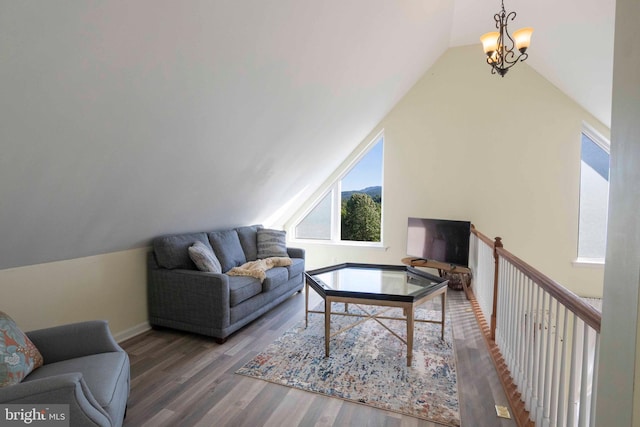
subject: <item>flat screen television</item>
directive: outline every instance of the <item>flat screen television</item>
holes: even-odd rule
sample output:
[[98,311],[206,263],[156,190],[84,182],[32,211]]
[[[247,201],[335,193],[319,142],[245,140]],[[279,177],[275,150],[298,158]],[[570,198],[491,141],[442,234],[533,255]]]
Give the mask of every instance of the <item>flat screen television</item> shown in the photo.
[[470,229],[471,222],[465,221],[419,218],[409,218],[408,219],[407,236],[407,255],[411,257],[468,267],[469,257]]

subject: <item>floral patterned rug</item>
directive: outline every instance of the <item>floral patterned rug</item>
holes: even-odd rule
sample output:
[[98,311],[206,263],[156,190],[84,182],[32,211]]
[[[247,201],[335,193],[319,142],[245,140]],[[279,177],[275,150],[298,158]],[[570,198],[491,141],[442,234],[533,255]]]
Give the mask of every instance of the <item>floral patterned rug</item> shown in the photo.
[[[445,340],[440,340],[441,328],[439,324],[415,322],[413,362],[411,367],[406,367],[406,345],[373,320],[367,320],[355,327],[333,337],[330,342],[330,358],[324,358],[324,315],[309,313],[309,326],[305,329],[304,318],[235,373],[283,385],[363,404],[450,426],[460,426],[460,421],[455,360],[451,327],[447,318],[445,330]],[[360,318],[333,315],[331,325],[332,333],[358,320]],[[406,338],[406,322],[393,320],[380,320],[401,337]],[[439,320],[441,312],[424,308],[417,308],[415,318]],[[401,309],[369,306],[363,306],[368,312],[386,310],[384,316],[401,317]],[[363,313],[358,306],[350,304],[349,313]],[[332,311],[344,310],[343,304],[335,304]],[[314,310],[322,310],[322,304]]]

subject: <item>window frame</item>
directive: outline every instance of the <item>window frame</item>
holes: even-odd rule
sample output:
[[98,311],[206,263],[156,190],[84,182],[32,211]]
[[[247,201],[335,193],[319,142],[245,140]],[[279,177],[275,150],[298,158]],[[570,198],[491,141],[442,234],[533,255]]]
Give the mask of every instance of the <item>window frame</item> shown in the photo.
[[[385,144],[384,129],[377,134],[362,148],[361,152],[343,167],[341,171],[334,180],[330,181],[325,189],[296,219],[292,224],[290,228],[291,241],[301,243],[309,244],[354,246],[376,248],[383,248],[384,224],[384,158]],[[381,195],[382,199],[380,233],[380,242],[344,240],[341,239],[341,207],[342,181],[357,165],[380,141],[382,144],[382,173]],[[323,239],[301,238],[296,237],[296,228],[319,204],[331,192],[331,224],[330,239]]]
[[[582,147],[580,153],[580,183],[578,197],[578,210],[576,242],[576,257],[572,264],[577,267],[603,267],[605,263],[606,247],[604,257],[596,257],[598,258],[580,256],[580,229],[581,225],[580,218],[580,213],[582,209],[582,200],[580,196],[581,192],[582,174]],[[588,123],[584,122],[582,124],[580,136],[580,141],[582,141],[582,135],[584,135],[609,155],[609,161],[610,159],[610,141],[592,127]],[[609,165],[609,175],[610,173],[610,163]]]

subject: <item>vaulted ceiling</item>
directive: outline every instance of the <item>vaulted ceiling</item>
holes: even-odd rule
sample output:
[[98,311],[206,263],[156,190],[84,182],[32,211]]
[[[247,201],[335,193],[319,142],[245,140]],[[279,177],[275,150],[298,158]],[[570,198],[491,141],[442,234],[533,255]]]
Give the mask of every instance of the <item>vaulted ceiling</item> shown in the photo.
[[[123,0],[104,2],[0,0],[0,269],[97,254],[146,245],[155,234],[208,229],[259,222],[308,196],[337,166],[449,47],[477,43],[479,35],[492,29],[492,17],[500,8],[498,1],[450,0],[331,0],[316,2],[294,0],[194,1]],[[608,126],[610,122],[615,0],[510,1],[504,6],[519,13],[513,26],[531,26],[535,28],[528,64]]]

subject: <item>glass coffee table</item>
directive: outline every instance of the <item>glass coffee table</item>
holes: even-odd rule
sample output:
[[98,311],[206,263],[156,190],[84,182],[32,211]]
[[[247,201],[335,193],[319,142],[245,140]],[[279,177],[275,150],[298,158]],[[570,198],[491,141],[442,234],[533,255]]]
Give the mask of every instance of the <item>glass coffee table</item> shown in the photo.
[[[325,356],[329,358],[330,338],[370,319],[376,321],[404,343],[407,347],[407,366],[411,366],[413,346],[414,322],[425,322],[441,324],[441,340],[444,338],[447,280],[441,278],[409,266],[346,263],[305,272],[305,324],[308,324],[308,313],[324,313],[325,327]],[[436,296],[441,296],[442,312],[440,321],[414,319],[415,308]],[[348,311],[349,303],[356,304],[403,308],[404,317],[384,317],[384,311],[380,313],[354,314]],[[331,315],[337,315],[359,317],[364,319],[331,334]],[[384,319],[406,321],[407,329],[406,340],[379,321]],[[324,299],[324,311],[309,310],[309,286]],[[345,310],[337,312],[332,311],[332,302],[345,303]]]

